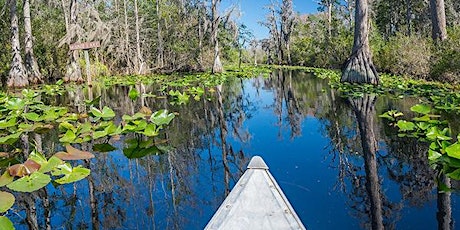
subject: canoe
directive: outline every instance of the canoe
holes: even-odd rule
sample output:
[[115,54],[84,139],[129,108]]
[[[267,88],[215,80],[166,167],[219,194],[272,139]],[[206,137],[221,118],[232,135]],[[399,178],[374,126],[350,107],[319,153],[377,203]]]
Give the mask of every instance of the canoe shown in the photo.
[[306,229],[276,181],[269,171],[267,166],[261,157],[255,155],[251,160],[245,172],[239,180],[204,229],[210,230],[219,229],[229,229],[233,230],[238,229],[262,229],[266,230],[275,229]]

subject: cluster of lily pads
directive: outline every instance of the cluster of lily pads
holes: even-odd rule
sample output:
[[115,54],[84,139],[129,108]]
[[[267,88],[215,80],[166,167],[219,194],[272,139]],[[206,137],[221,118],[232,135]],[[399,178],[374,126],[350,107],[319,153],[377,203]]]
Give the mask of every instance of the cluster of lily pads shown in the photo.
[[[1,150],[0,159],[2,163],[0,182],[0,188],[5,187],[12,191],[19,192],[32,192],[40,189],[52,182],[56,184],[65,184],[75,182],[84,178],[90,174],[90,170],[81,166],[74,167],[65,161],[87,159],[94,157],[92,153],[75,149],[71,144],[83,143],[102,138],[106,138],[131,133],[135,133],[150,137],[156,137],[162,129],[171,122],[176,115],[165,110],[151,112],[148,108],[144,108],[138,113],[131,115],[123,115],[120,124],[115,124],[114,119],[116,115],[112,109],[106,106],[101,109],[94,107],[91,102],[87,113],[80,114],[71,112],[65,107],[47,105],[41,99],[40,91],[24,89],[19,95],[0,93],[0,146]],[[19,140],[30,133],[44,133],[57,128],[60,142],[66,147],[66,151],[57,152],[48,159],[41,153],[34,150],[24,162],[11,165],[7,165],[3,163],[10,164],[18,158],[14,156],[22,152],[17,146]],[[12,193],[0,190],[0,213],[5,213],[13,206],[15,198]],[[11,221],[5,216],[0,216],[0,229],[14,229]],[[96,144],[92,147],[103,152],[109,150],[102,144]],[[133,150],[139,150],[140,146],[136,146]],[[132,144],[126,148],[129,150]]]
[[405,115],[401,112],[393,110],[386,112],[379,116],[390,121],[390,125],[397,127],[399,131],[398,137],[409,137],[416,138],[422,141],[430,143],[428,153],[428,158],[433,166],[439,168],[444,174],[453,179],[460,180],[460,134],[455,138],[452,137],[451,129],[448,126],[447,121],[440,120],[440,116],[436,114],[436,110],[427,105],[417,104],[410,109],[418,115],[410,121],[401,118]]
[[[7,168],[0,177],[0,188],[5,187],[12,191],[19,192],[33,192],[43,188],[52,182],[56,184],[66,184],[75,182],[86,178],[90,173],[90,169],[84,167],[80,165],[74,167],[66,161],[71,160],[78,160],[89,159],[95,157],[92,153],[80,150],[75,148],[70,145],[66,145],[66,151],[61,151],[56,153],[48,159],[43,154],[33,150],[25,162],[12,165]],[[15,204],[15,197],[12,193],[4,191],[0,191],[0,213],[6,213]],[[5,230],[14,229],[12,222],[3,214],[0,218],[0,228]]]

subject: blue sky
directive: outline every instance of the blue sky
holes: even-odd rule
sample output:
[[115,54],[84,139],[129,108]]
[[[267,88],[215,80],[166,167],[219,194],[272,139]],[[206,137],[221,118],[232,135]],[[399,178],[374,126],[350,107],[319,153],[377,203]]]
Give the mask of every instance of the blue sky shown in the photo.
[[[281,2],[281,0],[222,0],[221,7],[223,11],[230,5],[235,4],[240,6],[242,14],[240,20],[239,18],[240,23],[243,23],[250,28],[257,39],[268,37],[268,29],[258,24],[258,21],[265,21],[265,15],[269,12],[263,6],[269,5],[271,1],[277,2]],[[302,13],[312,13],[317,11],[318,6],[315,0],[293,0],[294,11]]]

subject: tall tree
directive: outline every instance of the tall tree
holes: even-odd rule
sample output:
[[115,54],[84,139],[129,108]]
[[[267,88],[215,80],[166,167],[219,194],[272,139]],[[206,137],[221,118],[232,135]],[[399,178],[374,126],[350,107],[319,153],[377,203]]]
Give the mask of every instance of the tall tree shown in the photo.
[[220,58],[219,49],[219,45],[218,34],[219,30],[220,18],[218,12],[218,7],[221,0],[212,0],[211,3],[212,22],[211,23],[211,42],[214,47],[214,62],[212,68],[212,73],[221,73],[223,70],[222,64]]
[[7,87],[23,87],[29,84],[25,71],[25,69],[21,55],[21,52],[19,38],[19,29],[17,13],[17,0],[10,0],[10,9],[11,31],[12,35],[11,37],[12,59],[11,65],[7,82]]
[[[79,35],[78,29],[79,25],[78,24],[78,0],[70,0],[70,4],[69,9],[70,10],[69,17],[68,26],[66,26],[67,32],[66,36],[67,44],[78,42],[80,40]],[[84,81],[82,77],[81,69],[78,63],[79,55],[79,50],[72,50],[68,52],[70,55],[65,76],[63,81],[70,82],[82,82]],[[64,12],[66,12],[65,5],[63,3]]]
[[284,0],[282,1],[281,12],[281,35],[285,50],[286,48],[287,62],[289,64],[291,64],[290,44],[291,36],[293,30],[294,24],[294,18],[295,20],[294,14],[292,0]]
[[446,39],[447,39],[446,23],[445,8],[444,0],[430,0],[430,4],[432,21],[432,36],[433,40],[438,40],[442,41]]
[[369,45],[369,23],[368,19],[369,15],[369,11],[368,0],[356,0],[355,19],[354,42],[351,56],[349,58],[346,62],[341,78],[341,82],[359,83],[363,83],[378,84],[379,82],[378,74],[374,66],[372,61],[372,57]]
[[136,48],[137,60],[136,62],[138,74],[142,74],[146,72],[146,64],[143,57],[141,49],[140,32],[140,23],[138,5],[138,1],[136,0],[134,0],[134,7],[135,21],[136,41]]
[[31,0],[24,0],[23,9],[24,18],[25,36],[25,67],[28,78],[30,82],[35,84],[43,82],[41,73],[40,72],[38,64],[34,56],[33,47],[32,25],[31,24],[30,1]]

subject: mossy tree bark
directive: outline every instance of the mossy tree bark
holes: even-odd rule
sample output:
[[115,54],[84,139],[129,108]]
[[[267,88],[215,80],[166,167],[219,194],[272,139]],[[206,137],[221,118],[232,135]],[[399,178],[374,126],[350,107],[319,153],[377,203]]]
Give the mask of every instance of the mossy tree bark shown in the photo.
[[[70,55],[68,64],[66,74],[63,81],[70,82],[76,82],[80,83],[84,82],[82,76],[81,69],[78,63],[79,55],[78,50],[70,51]],[[70,0],[70,21],[67,33],[69,34],[70,39],[71,43],[78,42],[79,38],[78,37],[78,30],[77,32],[78,24],[77,18],[78,14],[78,4],[76,0]]]
[[28,76],[29,82],[35,84],[41,83],[43,82],[41,73],[40,72],[38,64],[34,56],[33,49],[33,41],[31,21],[30,4],[30,0],[24,0],[23,9],[24,18],[25,36],[25,69]]
[[219,73],[223,72],[223,67],[220,58],[219,50],[218,33],[218,27],[220,22],[220,18],[218,14],[218,4],[219,4],[221,0],[212,0],[211,2],[212,20],[211,24],[212,28],[212,35],[211,39],[214,46],[214,62],[212,68],[212,73]]
[[12,38],[11,36],[12,60],[11,65],[7,82],[7,87],[26,87],[29,83],[25,71],[25,69],[21,55],[19,37],[19,32],[17,12],[17,0],[10,0],[10,10],[11,28]]
[[379,82],[378,74],[373,64],[369,44],[369,24],[368,19],[369,13],[368,0],[356,0],[355,20],[354,43],[352,53],[348,60],[346,61],[342,75],[341,82],[359,83],[363,83],[378,84]]

